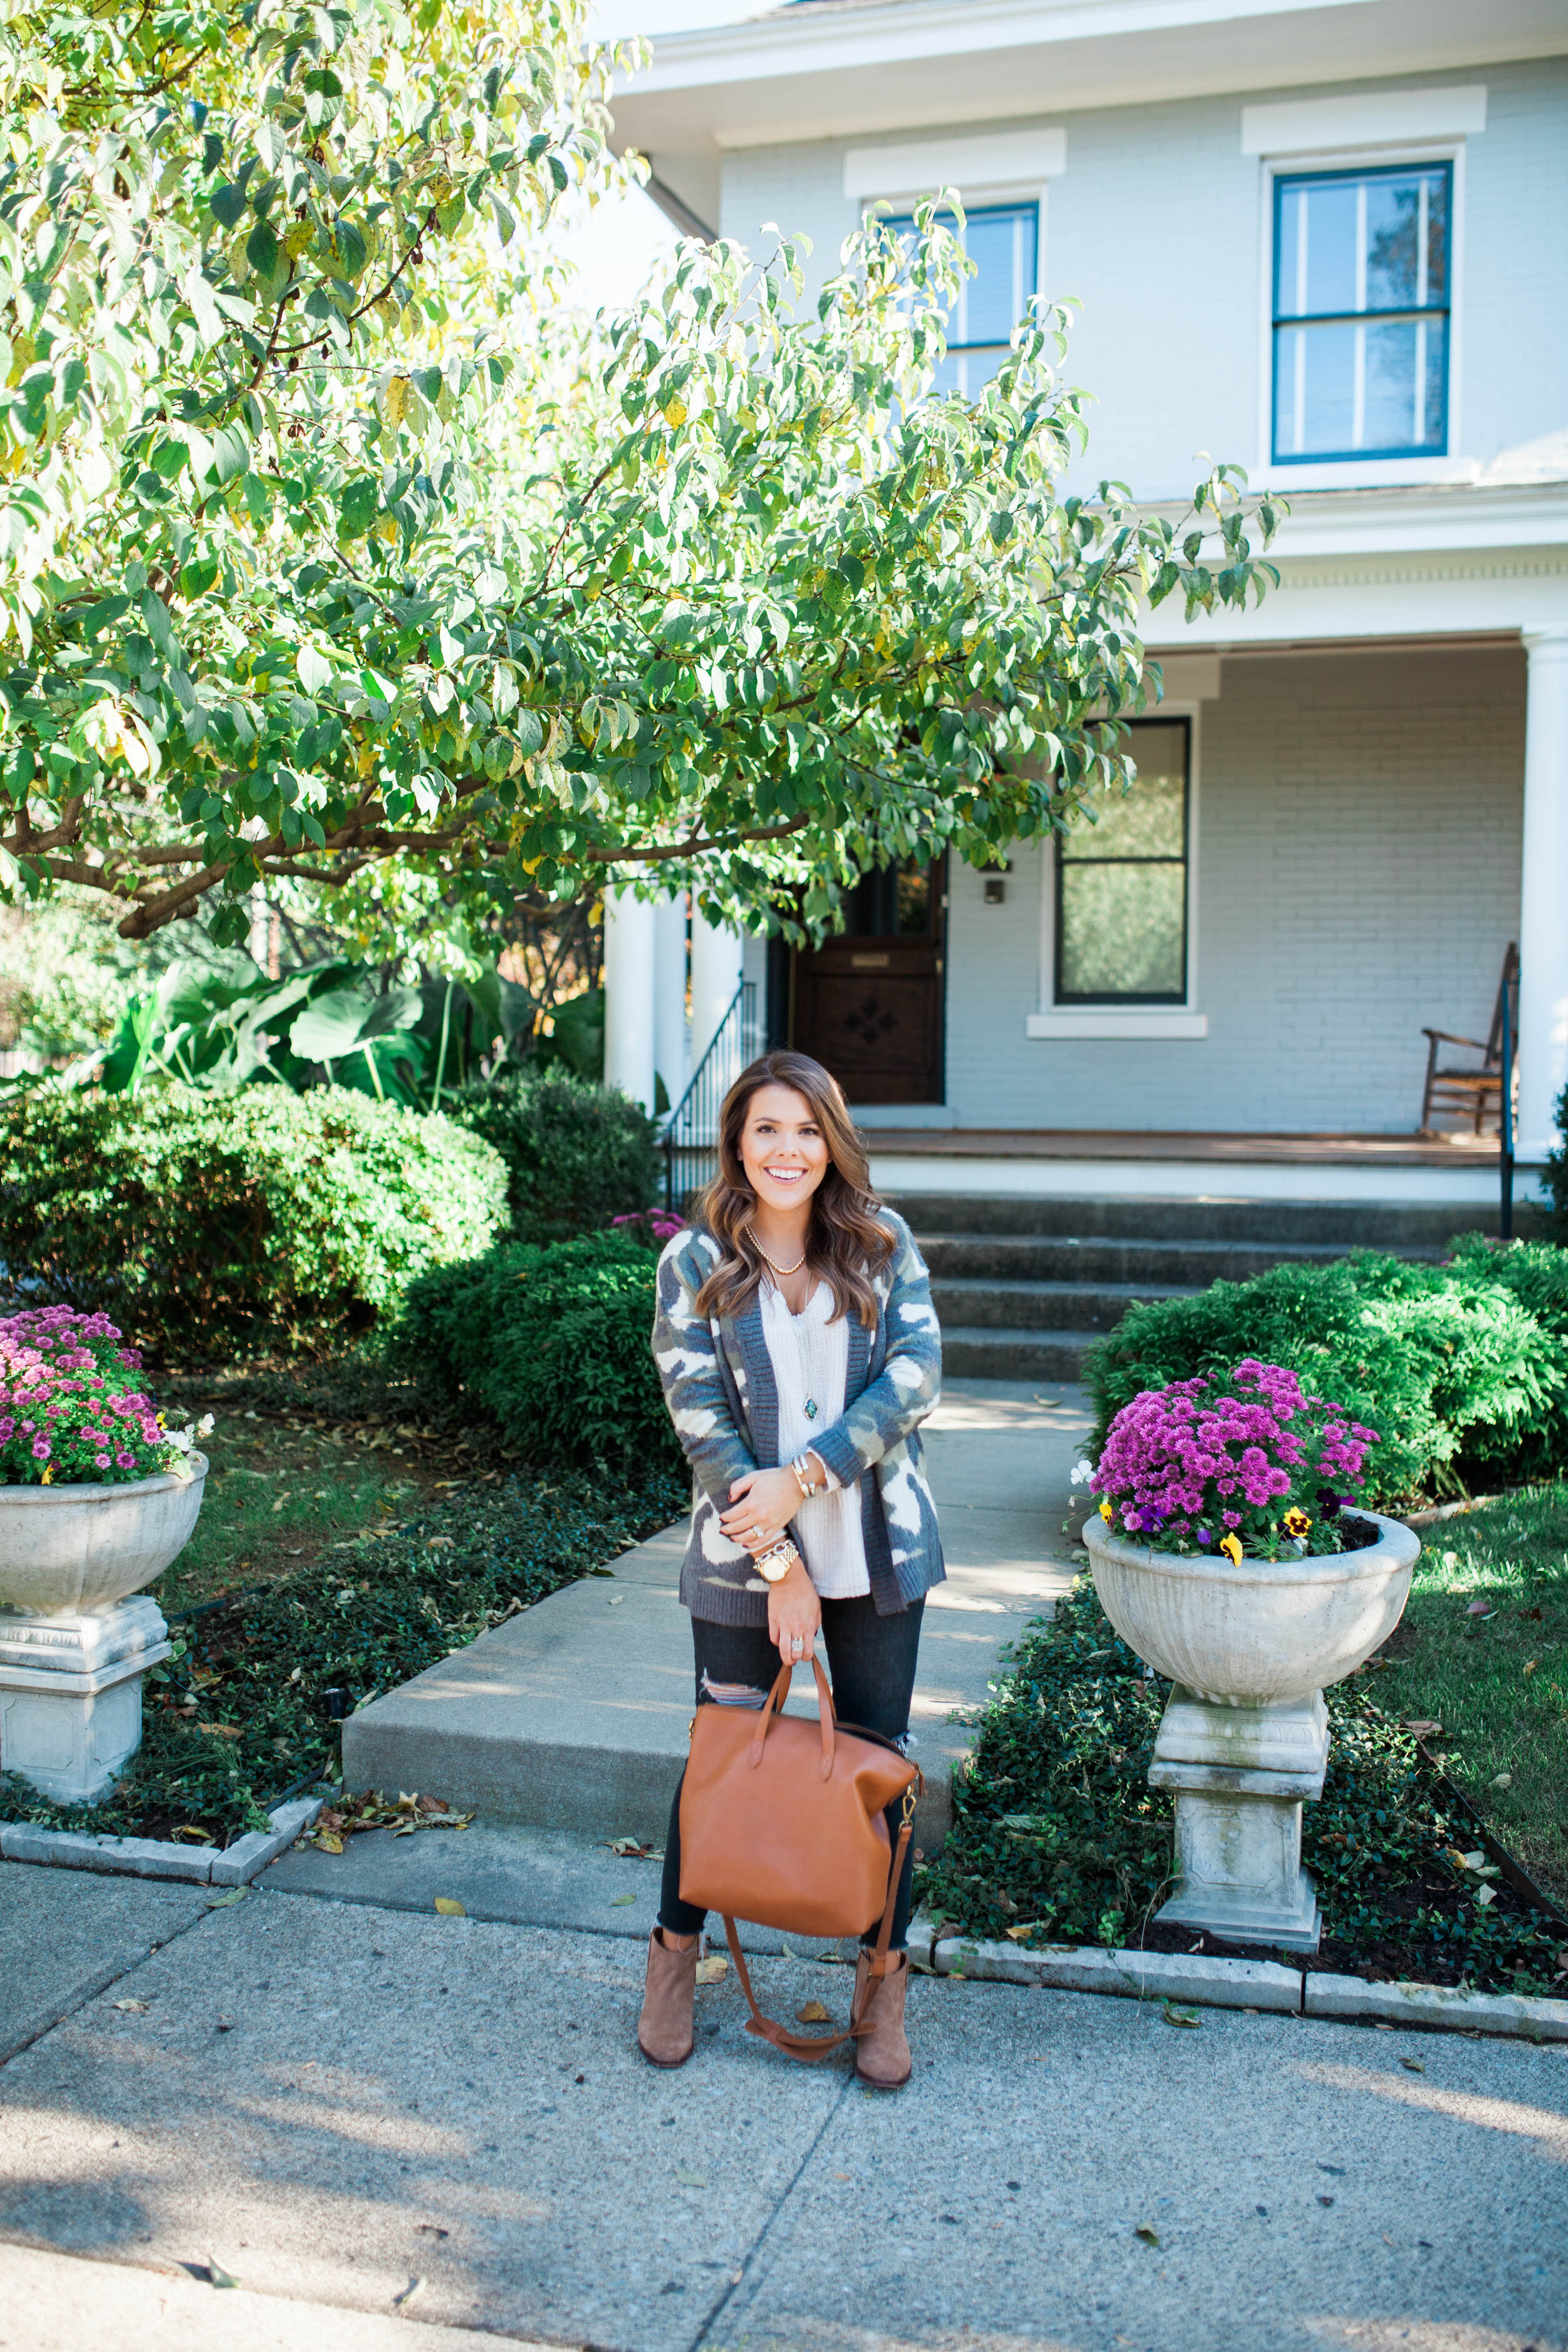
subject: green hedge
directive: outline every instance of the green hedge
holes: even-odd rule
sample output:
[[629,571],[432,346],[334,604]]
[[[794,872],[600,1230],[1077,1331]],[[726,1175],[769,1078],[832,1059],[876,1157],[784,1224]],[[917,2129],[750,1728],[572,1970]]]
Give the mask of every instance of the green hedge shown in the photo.
[[530,1463],[632,1465],[645,1472],[683,1466],[651,1352],[656,1255],[643,1241],[608,1232],[550,1244],[505,1243],[472,1263],[434,1270],[412,1285],[389,1344],[389,1355],[438,1405],[466,1398],[501,1427],[510,1444]]
[[653,1121],[639,1106],[620,1092],[590,1082],[558,1066],[538,1073],[506,1074],[491,1083],[465,1087],[448,1099],[450,1113],[499,1150],[508,1167],[513,1237],[546,1243],[606,1225],[612,1216],[643,1210],[657,1197],[664,1171]]
[[300,1094],[266,1084],[218,1097],[173,1085],[131,1096],[43,1088],[26,1094],[0,1111],[0,1260],[12,1297],[105,1308],[131,1339],[161,1350],[201,1349],[265,1335],[268,1343],[304,1345],[367,1325],[397,1304],[409,1280],[434,1264],[482,1251],[505,1223],[507,1179],[502,1158],[477,1136],[441,1117],[420,1117],[333,1087]]
[[1550,1474],[1568,1461],[1568,1254],[1542,1243],[1500,1247],[1472,1234],[1458,1244],[1453,1262],[1437,1267],[1367,1252],[1325,1265],[1281,1265],[1246,1283],[1216,1283],[1199,1296],[1138,1305],[1091,1352],[1086,1371],[1098,1413],[1098,1444],[1116,1411],[1142,1390],[1224,1371],[1249,1355],[1290,1367],[1312,1388],[1348,1405],[1381,1435],[1369,1458],[1366,1499],[1375,1505]]

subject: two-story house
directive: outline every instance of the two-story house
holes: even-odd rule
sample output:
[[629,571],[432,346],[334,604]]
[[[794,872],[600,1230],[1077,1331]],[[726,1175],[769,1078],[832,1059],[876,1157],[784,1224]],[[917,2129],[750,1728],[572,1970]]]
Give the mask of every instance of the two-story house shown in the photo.
[[[1540,1161],[1568,1075],[1568,6],[1563,0],[1354,0],[1283,7],[1260,0],[800,0],[748,19],[656,37],[653,66],[616,98],[617,140],[650,159],[653,193],[685,229],[763,246],[763,224],[809,234],[821,277],[870,205],[902,215],[933,188],[960,189],[975,275],[951,328],[950,383],[971,392],[987,377],[1030,295],[1079,298],[1067,373],[1096,399],[1085,485],[1109,475],[1150,505],[1182,503],[1206,451],[1289,498],[1279,590],[1244,617],[1147,617],[1165,695],[1135,726],[1136,791],[1061,844],[1018,844],[1004,871],[944,870],[867,878],[847,936],[810,955],[745,946],[768,1039],[810,1050],[839,1071],[894,1188],[1194,1191],[1260,1192],[1359,1198],[1495,1199],[1495,1142],[1474,1136],[1469,1103],[1496,1129],[1496,1094],[1427,1116],[1469,1141],[1421,1139],[1429,1028],[1488,1042],[1506,955],[1517,945],[1518,1159]],[[618,1066],[617,970],[622,1024],[646,1016],[643,949],[610,941],[611,1070]],[[699,940],[698,1047],[737,972],[730,950]],[[1438,1067],[1481,1068],[1481,1053],[1439,1043]]]

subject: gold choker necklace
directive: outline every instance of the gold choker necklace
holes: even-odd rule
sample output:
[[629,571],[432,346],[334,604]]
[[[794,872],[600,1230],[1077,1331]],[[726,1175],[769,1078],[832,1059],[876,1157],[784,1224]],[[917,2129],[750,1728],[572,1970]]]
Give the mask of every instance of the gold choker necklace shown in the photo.
[[793,1265],[784,1266],[775,1262],[758,1243],[758,1247],[765,1261],[777,1276],[786,1278],[800,1271],[806,1263],[809,1252],[804,1252]]

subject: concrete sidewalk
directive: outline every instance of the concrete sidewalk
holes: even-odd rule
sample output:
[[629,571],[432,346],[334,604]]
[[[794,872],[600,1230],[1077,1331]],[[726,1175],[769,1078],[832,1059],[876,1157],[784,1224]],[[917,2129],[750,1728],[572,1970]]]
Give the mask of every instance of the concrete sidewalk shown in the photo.
[[[661,1839],[685,1752],[693,1702],[690,1627],[677,1591],[685,1525],[640,1545],[613,1562],[613,1576],[577,1582],[356,1714],[344,1727],[344,1768],[350,1787],[431,1791],[497,1821],[579,1834]],[[913,1714],[917,1756],[928,1780],[916,1834],[928,1852],[938,1846],[951,1818],[951,1772],[968,1738],[951,1713],[984,1705],[1003,1646],[1070,1581],[1074,1572],[1060,1529],[1068,1507],[1071,1471],[1092,1422],[1082,1390],[978,1380],[950,1384],[927,1427],[929,1460],[949,1575],[927,1605]],[[802,1675],[796,1711],[816,1711]]]
[[[541,1930],[262,1890],[214,1909],[204,1895],[0,1864],[0,2040],[26,2043],[0,2069],[0,2343],[8,2352],[232,2346],[239,2352],[377,2352],[401,2326],[626,2352],[1564,2352],[1568,2307],[1568,2050],[1206,2011],[1199,2031],[1171,2031],[1159,2006],[925,1978],[910,1989],[915,2078],[897,2099],[861,2091],[842,2057],[799,2069],[746,2035],[732,1979],[699,1992],[699,2051],[682,2072],[655,2074],[633,2049],[644,1910],[618,1910],[622,1935]],[[781,1958],[760,1963],[759,1996],[779,2015],[819,2000],[841,2019],[849,1969]],[[221,2294],[206,2283],[211,2263],[241,2284]],[[424,2281],[403,2319],[394,2299]]]

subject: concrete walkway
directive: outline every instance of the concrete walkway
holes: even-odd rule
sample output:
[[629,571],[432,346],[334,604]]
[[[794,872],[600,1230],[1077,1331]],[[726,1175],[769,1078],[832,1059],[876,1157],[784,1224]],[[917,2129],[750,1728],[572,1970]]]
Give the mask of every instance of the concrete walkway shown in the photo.
[[[685,1755],[694,1697],[689,1621],[677,1597],[685,1525],[670,1528],[615,1560],[612,1578],[583,1579],[353,1716],[344,1731],[344,1762],[350,1787],[427,1790],[481,1811],[487,1822],[522,1823],[545,1832],[661,1840]],[[1071,1470],[1092,1423],[1082,1390],[978,1380],[951,1383],[927,1427],[930,1466],[949,1573],[927,1606],[913,1715],[917,1755],[929,1782],[916,1832],[928,1852],[936,1849],[950,1820],[951,1770],[967,1738],[951,1712],[983,1706],[1002,1650],[1073,1576],[1061,1527],[1068,1507]],[[796,1711],[816,1711],[802,1674]]]
[[[1563,2352],[1568,2305],[1568,2051],[1208,2011],[1198,2031],[1171,2031],[1156,2005],[923,1978],[910,1990],[915,2078],[896,2100],[861,2091],[841,2059],[800,2070],[746,2036],[731,1979],[699,1992],[699,2051],[684,2071],[655,2074],[633,2050],[645,1907],[616,1911],[623,1933],[557,1932],[262,1890],[214,1909],[202,1893],[0,1864],[0,2345],[8,2351],[380,2352],[415,2322],[432,2345],[491,2337],[646,2352]],[[781,2015],[818,1999],[841,2018],[850,1971],[807,1958],[760,1963],[761,1997]],[[214,2295],[209,2264],[240,2285]]]

